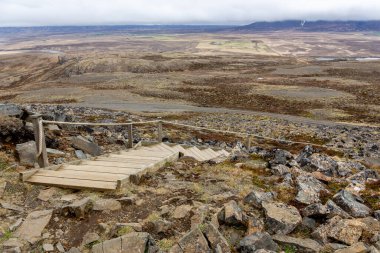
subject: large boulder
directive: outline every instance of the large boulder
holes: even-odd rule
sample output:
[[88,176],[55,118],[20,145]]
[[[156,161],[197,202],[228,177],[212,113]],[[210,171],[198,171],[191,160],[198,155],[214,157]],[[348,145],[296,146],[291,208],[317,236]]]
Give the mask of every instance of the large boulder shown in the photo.
[[301,175],[297,177],[297,184],[298,192],[296,198],[297,201],[304,204],[311,204],[320,202],[320,200],[319,195],[321,191],[325,191],[325,188],[322,183],[313,177],[311,176],[305,175]]
[[354,195],[351,193],[345,190],[340,190],[333,198],[334,202],[339,206],[345,211],[349,213],[351,216],[356,217],[356,218],[369,216],[372,212],[372,210],[361,202],[365,202],[358,196]]
[[261,249],[273,251],[277,252],[278,248],[278,246],[273,240],[269,234],[265,232],[257,232],[245,237],[240,241],[239,245],[239,249],[241,253],[252,253],[256,252]]
[[19,144],[16,145],[16,149],[20,162],[21,165],[26,166],[34,166],[37,161],[36,158],[37,152],[36,145],[35,141],[30,141],[25,143]]
[[88,140],[81,136],[78,136],[71,138],[72,146],[83,151],[93,156],[98,156],[102,154],[102,151],[100,147],[96,144]]
[[32,244],[36,243],[41,237],[42,232],[51,219],[53,212],[53,210],[44,210],[42,211],[36,211],[29,213],[25,220],[15,233],[15,236],[19,238],[27,241]]
[[155,243],[154,239],[147,233],[143,232],[137,233],[139,232],[132,232],[120,237],[119,237],[96,244],[92,248],[92,253],[106,253],[125,252],[148,253],[155,253],[159,252],[159,250]]
[[302,218],[300,214],[296,208],[279,202],[263,202],[262,205],[265,212],[266,222],[266,227],[268,232],[272,234],[276,233],[281,234],[287,234],[293,231],[296,227],[296,226],[302,222]]
[[265,201],[272,201],[274,197],[273,193],[269,192],[255,191],[251,191],[244,199],[244,203],[247,204],[248,204],[256,208],[262,208],[262,202]]
[[351,218],[351,216],[341,208],[337,205],[331,200],[329,200],[326,202],[326,206],[328,210],[327,214],[327,218],[333,218],[335,216],[340,216],[342,218]]
[[358,242],[362,234],[365,224],[360,221],[361,220],[353,219],[343,219],[336,223],[328,232],[328,238],[330,238],[337,241],[342,242],[348,245],[352,245],[357,242]]
[[237,201],[232,200],[231,201],[225,204],[218,214],[218,221],[222,224],[237,226],[244,225],[243,218],[243,213],[241,209],[236,202]]
[[302,209],[301,212],[304,217],[321,218],[328,216],[329,210],[326,205],[324,205],[320,203],[314,203]]
[[285,247],[288,246],[295,248],[296,252],[313,253],[319,253],[322,247],[319,243],[311,239],[305,239],[292,237],[284,235],[277,234],[272,237],[274,241],[280,245]]

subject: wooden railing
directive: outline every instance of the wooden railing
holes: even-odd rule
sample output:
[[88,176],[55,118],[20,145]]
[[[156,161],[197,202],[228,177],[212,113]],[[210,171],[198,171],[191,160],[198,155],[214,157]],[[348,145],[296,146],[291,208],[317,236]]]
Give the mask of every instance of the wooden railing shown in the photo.
[[251,143],[252,137],[269,140],[282,143],[298,144],[309,145],[316,147],[331,149],[342,151],[347,149],[338,148],[334,148],[323,145],[313,143],[296,141],[287,140],[283,139],[279,139],[257,135],[256,134],[239,132],[226,130],[215,129],[190,125],[174,122],[164,121],[160,118],[157,120],[141,122],[133,122],[130,120],[125,123],[101,123],[79,122],[67,122],[53,121],[43,120],[41,114],[37,114],[30,116],[30,118],[33,124],[37,150],[37,162],[41,168],[47,167],[49,165],[48,160],[45,137],[44,129],[43,124],[72,125],[101,126],[127,126],[128,139],[127,148],[133,148],[133,125],[138,125],[157,124],[157,141],[162,143],[163,137],[163,125],[165,124],[174,126],[181,127],[189,128],[197,130],[202,130],[232,135],[239,136],[246,138],[246,146],[248,149],[251,147]]

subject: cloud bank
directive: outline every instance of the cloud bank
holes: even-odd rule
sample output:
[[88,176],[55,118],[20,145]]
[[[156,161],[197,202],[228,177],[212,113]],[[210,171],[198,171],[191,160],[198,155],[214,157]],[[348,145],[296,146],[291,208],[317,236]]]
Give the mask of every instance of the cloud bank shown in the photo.
[[380,0],[374,0],[253,0],[0,0],[0,26],[26,26],[61,25],[90,25],[113,24],[246,24],[256,21],[274,21],[290,19],[319,20],[380,20]]

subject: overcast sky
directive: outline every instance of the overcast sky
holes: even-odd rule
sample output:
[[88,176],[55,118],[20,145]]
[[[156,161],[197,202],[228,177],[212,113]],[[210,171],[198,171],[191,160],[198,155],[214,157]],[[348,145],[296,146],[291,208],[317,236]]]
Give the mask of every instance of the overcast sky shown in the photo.
[[246,24],[256,21],[269,21],[289,19],[299,19],[314,20],[318,19],[337,20],[367,20],[380,19],[380,0],[258,0],[0,0],[0,26],[27,26],[50,25],[80,25],[113,24]]

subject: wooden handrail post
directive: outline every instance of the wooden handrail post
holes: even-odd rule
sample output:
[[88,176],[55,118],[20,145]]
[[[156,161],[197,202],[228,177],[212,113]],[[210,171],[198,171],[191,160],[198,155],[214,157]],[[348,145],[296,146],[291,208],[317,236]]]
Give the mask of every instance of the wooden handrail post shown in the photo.
[[163,137],[162,126],[162,121],[160,117],[158,123],[157,127],[158,131],[157,129],[158,132],[157,139],[158,142],[162,142]]
[[251,134],[248,134],[247,137],[247,150],[250,150],[251,146]]
[[33,124],[34,134],[36,145],[37,155],[36,159],[38,164],[39,164],[40,168],[44,168],[49,166],[47,153],[44,129],[42,122],[42,115],[38,114],[34,114],[36,115],[31,115],[30,118]]
[[[130,125],[128,125],[128,148],[133,148],[133,128],[132,124]],[[132,120],[128,120],[129,123],[132,123]]]

